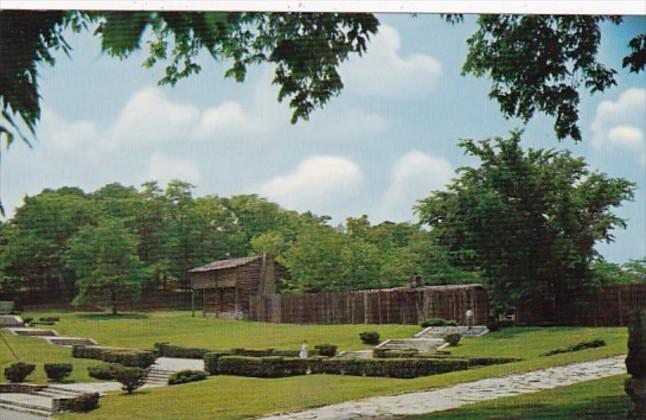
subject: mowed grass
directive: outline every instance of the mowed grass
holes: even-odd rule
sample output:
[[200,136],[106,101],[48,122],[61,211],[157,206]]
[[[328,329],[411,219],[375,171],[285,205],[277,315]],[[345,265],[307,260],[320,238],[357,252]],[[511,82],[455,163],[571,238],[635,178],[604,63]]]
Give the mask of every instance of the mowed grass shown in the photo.
[[462,420],[507,419],[619,419],[626,418],[626,414],[631,408],[631,401],[624,391],[623,384],[628,375],[618,375],[602,379],[584,382],[574,385],[547,390],[515,397],[508,397],[475,404],[452,410],[425,415],[407,417],[406,420],[458,419]]
[[[379,395],[388,395],[432,388],[559,365],[625,354],[627,334],[626,328],[518,328],[505,329],[477,339],[465,340],[451,352],[456,355],[510,356],[525,359],[519,362],[413,379],[374,378],[326,375],[315,375],[274,379],[266,379],[229,376],[213,376],[205,381],[177,386],[138,391],[132,396],[115,393],[101,398],[101,408],[89,413],[58,415],[63,419],[85,418],[90,419],[239,419],[279,412],[292,411]],[[102,314],[65,313],[36,314],[37,316],[60,315],[62,320],[54,327],[63,335],[87,336],[97,339],[101,344],[126,347],[151,348],[155,341],[165,341],[180,345],[222,349],[235,347],[296,349],[304,338],[312,344],[323,343],[337,344],[341,350],[369,348],[359,341],[358,332],[375,329],[385,338],[408,337],[420,329],[416,326],[404,325],[286,325],[212,319],[191,318],[190,312],[126,314],[115,317]],[[36,338],[10,337],[12,342],[23,357],[30,352],[30,359],[41,363],[51,357],[66,358],[75,364],[75,380],[85,380],[85,366],[98,362],[69,358],[70,350],[54,347]],[[599,337],[609,344],[604,347],[539,358],[540,353]],[[3,365],[10,363],[10,357],[0,352]]]

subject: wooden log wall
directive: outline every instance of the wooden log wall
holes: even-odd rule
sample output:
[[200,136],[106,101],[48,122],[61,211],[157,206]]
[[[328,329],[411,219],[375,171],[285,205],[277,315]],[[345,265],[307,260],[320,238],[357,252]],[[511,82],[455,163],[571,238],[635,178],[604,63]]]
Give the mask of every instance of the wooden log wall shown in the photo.
[[486,322],[489,311],[487,293],[481,285],[457,285],[453,286],[430,286],[418,288],[398,288],[316,293],[308,294],[251,296],[249,319],[257,321],[308,324],[383,324],[387,323],[408,324],[415,324],[432,317],[455,320],[461,324],[465,324],[465,313],[468,308],[472,308],[475,324],[482,324]]
[[535,324],[546,321],[551,321],[561,325],[582,326],[627,326],[630,319],[631,314],[646,307],[646,284],[634,284],[632,285],[616,285],[603,287],[586,299],[584,304],[575,305],[576,297],[571,300],[573,304],[562,306],[559,310],[555,320],[546,319],[544,308],[537,307],[526,303],[518,306],[516,321],[520,323]]

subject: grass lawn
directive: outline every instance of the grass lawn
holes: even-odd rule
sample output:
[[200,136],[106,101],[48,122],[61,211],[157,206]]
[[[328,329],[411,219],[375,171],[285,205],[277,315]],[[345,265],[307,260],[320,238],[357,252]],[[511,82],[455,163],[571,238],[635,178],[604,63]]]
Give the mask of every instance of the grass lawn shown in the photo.
[[487,419],[605,419],[624,419],[631,406],[630,398],[624,392],[623,384],[628,375],[618,375],[602,379],[583,382],[578,384],[515,397],[508,397],[470,405],[457,409],[425,415],[409,417],[405,420],[458,419],[470,420]]
[[[274,379],[215,376],[201,382],[151,390],[141,390],[130,396],[115,394],[101,398],[101,408],[81,416],[88,419],[128,419],[133,418],[156,419],[238,419],[280,411],[289,411],[378,395],[394,394],[521,372],[552,366],[596,359],[626,353],[626,328],[508,328],[477,339],[465,340],[452,352],[457,355],[506,356],[524,358],[521,362],[413,379],[401,379],[319,375]],[[120,316],[74,313],[37,313],[36,317],[51,315],[62,316],[54,328],[62,335],[94,337],[101,344],[126,347],[151,348],[155,341],[165,341],[180,345],[222,349],[234,347],[296,349],[304,338],[311,344],[324,343],[337,344],[341,350],[369,348],[359,342],[358,333],[371,328],[381,333],[382,338],[409,337],[420,328],[408,325],[361,325],[307,326],[191,318],[190,312],[155,312]],[[75,364],[74,380],[86,380],[85,367],[98,362],[69,358],[70,350],[51,346],[38,338],[8,337],[22,358],[39,362],[68,359]],[[605,339],[608,345],[604,347],[538,358],[539,353],[598,337]],[[7,351],[0,353],[0,368],[13,362]],[[29,378],[33,381],[42,380],[40,365],[39,373]],[[67,414],[60,418],[75,418],[79,415]]]

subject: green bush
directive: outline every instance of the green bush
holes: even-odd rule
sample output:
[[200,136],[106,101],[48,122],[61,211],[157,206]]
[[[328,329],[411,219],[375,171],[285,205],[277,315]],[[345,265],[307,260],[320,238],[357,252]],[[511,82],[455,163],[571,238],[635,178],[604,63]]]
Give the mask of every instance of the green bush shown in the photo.
[[4,375],[6,379],[10,382],[15,383],[20,383],[24,381],[35,369],[35,364],[27,364],[22,362],[18,362],[11,365],[4,369]]
[[[398,378],[411,378],[467,369],[471,366],[467,359],[454,358],[445,360],[441,359],[404,358],[390,359],[344,359],[316,358],[308,359],[273,357],[221,356],[210,360],[218,366],[214,369],[221,374],[271,378],[301,375],[309,373],[316,374],[328,374],[362,376],[378,376]],[[209,371],[213,371],[213,367],[209,367]]]
[[101,380],[111,380],[115,379],[116,375],[118,369],[123,367],[123,365],[114,363],[112,364],[108,364],[92,366],[88,367],[88,375],[93,378]]
[[194,359],[203,359],[205,354],[212,351],[212,350],[201,348],[197,348],[183,347],[166,343],[155,343],[154,346],[159,357],[165,357],[185,358]]
[[336,345],[328,344],[320,344],[314,346],[315,353],[321,356],[326,356],[330,357],[335,356],[337,351],[337,347]]
[[595,339],[587,341],[580,342],[565,348],[558,348],[542,354],[539,356],[543,357],[558,354],[583,350],[591,348],[594,348],[606,346],[606,344],[604,340],[600,338]]
[[417,349],[397,350],[392,350],[380,348],[374,348],[373,351],[373,358],[408,358],[415,357],[419,353]]
[[24,316],[23,321],[26,325],[30,324],[33,320],[33,317],[25,317]]
[[100,360],[110,363],[116,363],[130,367],[135,367],[146,368],[155,362],[155,356],[154,352],[150,351],[131,349],[117,349],[113,348],[89,346],[75,345],[72,349],[72,356],[76,358],[86,358]]
[[457,326],[457,322],[454,320],[447,320],[440,318],[429,318],[421,323],[420,326],[423,328],[431,327],[450,326]]
[[74,398],[70,399],[59,400],[59,406],[61,410],[66,411],[81,412],[85,412],[90,411],[97,408],[100,395],[99,393],[86,393]]
[[120,367],[116,371],[115,379],[122,384],[122,389],[130,394],[136,389],[140,387],[144,384],[145,373],[144,369],[137,367]]
[[44,363],[44,370],[49,380],[57,382],[60,382],[70,375],[73,369],[73,365],[69,363]]
[[448,334],[444,336],[444,340],[449,344],[449,346],[453,347],[457,346],[460,341],[461,337],[461,335],[456,333],[451,333],[453,334]]
[[171,375],[168,380],[168,385],[174,385],[203,380],[207,378],[208,374],[204,371],[188,370],[182,370]]
[[204,360],[205,368],[208,373],[212,375],[215,375],[220,373],[218,369],[218,361],[220,357],[226,356],[230,356],[232,354],[229,352],[210,352],[204,355]]
[[642,379],[646,378],[646,310],[635,313],[635,317],[629,326],[628,351],[626,362],[627,371],[633,378]]
[[380,335],[378,332],[374,331],[365,331],[358,334],[361,340],[364,344],[375,345],[379,344],[380,340]]

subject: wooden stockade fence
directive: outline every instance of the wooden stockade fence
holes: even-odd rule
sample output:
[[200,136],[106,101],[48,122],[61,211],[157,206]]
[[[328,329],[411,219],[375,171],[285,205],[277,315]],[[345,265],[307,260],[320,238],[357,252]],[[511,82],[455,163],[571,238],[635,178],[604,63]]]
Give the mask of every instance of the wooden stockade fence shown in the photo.
[[[627,285],[619,285],[605,286],[588,296],[582,304],[581,300],[573,296],[570,304],[557,308],[557,313],[554,320],[549,320],[561,325],[582,326],[626,326],[635,312],[646,308],[646,284],[631,284]],[[516,322],[520,323],[535,324],[546,320],[545,310],[535,305],[525,304],[518,307]]]
[[250,300],[250,310],[249,319],[264,322],[310,324],[382,324],[386,323],[415,324],[432,317],[454,320],[461,324],[465,323],[465,313],[468,308],[472,308],[475,324],[482,324],[486,323],[489,310],[487,294],[483,286],[472,284],[468,285],[433,286],[413,288],[402,287],[383,289],[377,289],[286,295],[273,294],[252,296]]

